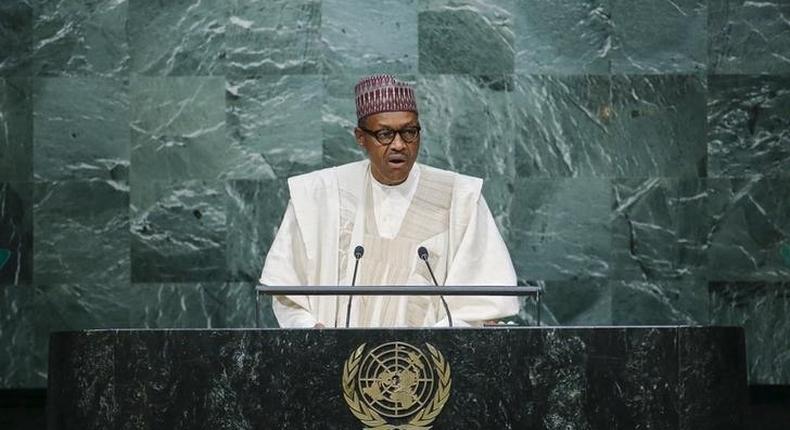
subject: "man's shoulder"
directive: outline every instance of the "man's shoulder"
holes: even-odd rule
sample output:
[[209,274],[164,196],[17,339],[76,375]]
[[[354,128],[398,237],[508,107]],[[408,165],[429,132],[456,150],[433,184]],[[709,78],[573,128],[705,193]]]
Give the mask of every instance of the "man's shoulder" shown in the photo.
[[422,174],[443,178],[453,183],[453,188],[456,193],[470,193],[475,194],[480,192],[484,179],[459,173],[454,171],[442,169],[424,164],[419,164],[422,170]]

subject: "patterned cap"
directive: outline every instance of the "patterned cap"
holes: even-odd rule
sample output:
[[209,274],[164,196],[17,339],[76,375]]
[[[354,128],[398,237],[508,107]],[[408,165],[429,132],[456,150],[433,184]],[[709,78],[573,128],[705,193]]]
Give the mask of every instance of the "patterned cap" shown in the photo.
[[358,120],[373,114],[384,112],[406,111],[417,112],[416,102],[413,87],[407,83],[396,80],[393,76],[386,74],[378,74],[361,79],[355,86],[355,96],[357,116]]

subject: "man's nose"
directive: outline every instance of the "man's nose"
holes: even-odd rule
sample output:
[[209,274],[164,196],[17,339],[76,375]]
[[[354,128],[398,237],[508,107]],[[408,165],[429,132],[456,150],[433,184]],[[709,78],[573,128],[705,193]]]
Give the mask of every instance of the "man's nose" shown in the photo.
[[402,139],[400,133],[396,133],[394,138],[391,144],[390,145],[391,149],[399,151],[404,149],[406,145],[404,141]]

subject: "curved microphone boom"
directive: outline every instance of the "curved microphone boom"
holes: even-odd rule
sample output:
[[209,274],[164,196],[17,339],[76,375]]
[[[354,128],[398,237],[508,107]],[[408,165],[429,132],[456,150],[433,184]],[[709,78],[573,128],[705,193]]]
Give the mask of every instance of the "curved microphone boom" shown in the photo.
[[[355,264],[354,269],[351,286],[353,287],[355,284],[359,262],[364,253],[364,249],[362,245],[358,245],[354,250]],[[353,295],[349,295],[349,298],[347,306],[346,319],[346,328],[350,327],[349,326],[350,320],[350,315]]]
[[[420,246],[417,251],[418,251],[418,257],[425,262],[431,277],[435,286],[439,286],[434,275],[431,267],[428,261],[429,254],[427,249],[423,246]],[[444,297],[440,295],[440,298],[444,307],[448,320],[449,327],[453,327],[452,317],[448,306],[446,301]]]

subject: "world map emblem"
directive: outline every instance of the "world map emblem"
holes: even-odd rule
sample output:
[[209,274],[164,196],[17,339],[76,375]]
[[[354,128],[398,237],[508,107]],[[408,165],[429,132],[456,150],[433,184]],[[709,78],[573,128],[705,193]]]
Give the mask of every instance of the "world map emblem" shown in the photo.
[[413,430],[430,429],[433,422],[441,412],[450,395],[451,381],[449,364],[439,350],[426,342],[424,350],[403,342],[388,342],[366,350],[366,344],[360,345],[349,357],[344,364],[342,381],[343,395],[353,415],[358,419],[370,430]]

